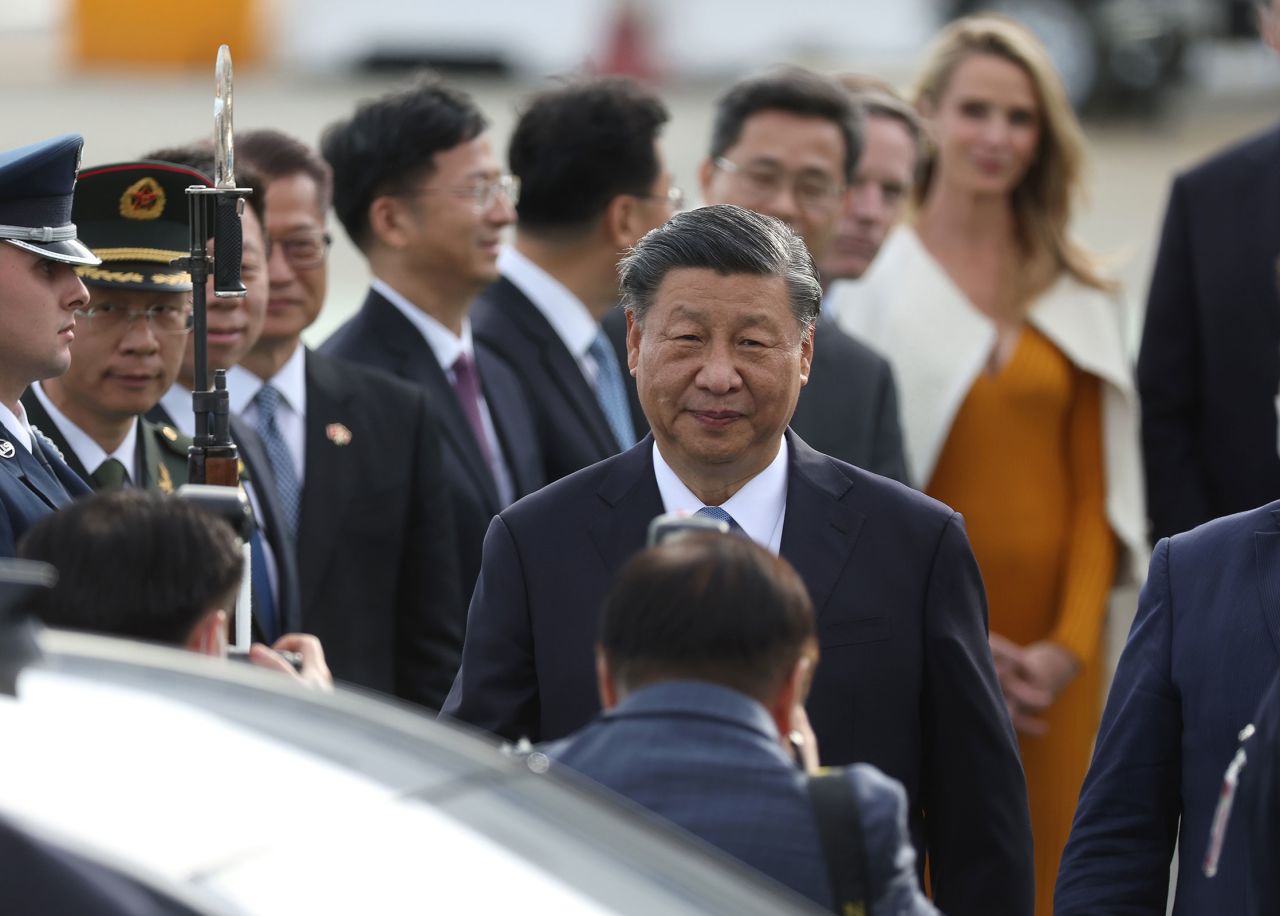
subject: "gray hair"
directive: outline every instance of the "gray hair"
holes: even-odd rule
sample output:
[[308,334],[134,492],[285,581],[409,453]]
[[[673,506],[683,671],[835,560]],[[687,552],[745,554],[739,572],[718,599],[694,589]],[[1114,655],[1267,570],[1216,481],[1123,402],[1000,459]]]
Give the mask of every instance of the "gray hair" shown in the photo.
[[785,279],[791,311],[803,331],[813,327],[820,312],[822,289],[817,268],[802,239],[780,220],[732,205],[713,205],[676,214],[668,223],[647,233],[623,258],[619,265],[621,302],[636,323],[641,325],[659,287],[669,272],[683,268],[712,270],[723,276],[746,274],[765,277],[774,276]]

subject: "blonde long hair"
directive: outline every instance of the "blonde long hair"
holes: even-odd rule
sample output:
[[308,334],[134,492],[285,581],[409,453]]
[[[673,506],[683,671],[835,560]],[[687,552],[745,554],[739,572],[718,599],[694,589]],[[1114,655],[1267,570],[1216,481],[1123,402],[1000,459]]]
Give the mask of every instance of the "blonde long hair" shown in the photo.
[[[1043,46],[1027,30],[1009,18],[994,14],[981,14],[958,19],[944,29],[931,48],[913,96],[917,108],[937,111],[955,70],[962,61],[975,54],[993,55],[1016,65],[1029,77],[1040,109],[1041,134],[1036,157],[1011,197],[1019,237],[1030,256],[1032,276],[1043,270],[1045,275],[1030,280],[1033,288],[1044,288],[1063,270],[1085,285],[1104,290],[1114,290],[1114,284],[1101,275],[1094,258],[1067,235],[1074,201],[1080,192],[1085,155],[1084,135],[1063,86]],[[935,176],[936,150],[927,157],[913,195],[917,209],[923,204]]]

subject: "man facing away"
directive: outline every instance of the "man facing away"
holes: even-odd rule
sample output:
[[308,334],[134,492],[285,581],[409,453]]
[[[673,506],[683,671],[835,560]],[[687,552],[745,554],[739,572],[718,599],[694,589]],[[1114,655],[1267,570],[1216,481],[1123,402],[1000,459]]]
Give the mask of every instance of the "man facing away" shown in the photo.
[[[786,561],[738,535],[680,534],[630,559],[604,601],[595,658],[603,713],[574,735],[541,749],[548,757],[676,824],[831,910],[833,891],[807,787],[806,773],[792,757],[787,737],[809,731],[802,707],[817,656],[812,606],[802,579]],[[869,916],[911,916],[937,913],[919,891],[906,824],[905,795],[900,786],[869,765],[855,764],[845,770],[866,855],[850,867],[863,868]],[[811,771],[816,773],[816,750],[809,741]]]
[[789,560],[801,575],[815,607],[822,656],[807,707],[827,764],[869,762],[905,785],[915,849],[929,852],[931,885],[940,909],[956,915],[1031,912],[1031,840],[1025,786],[1012,730],[988,652],[982,584],[958,515],[921,494],[811,450],[787,425],[809,372],[821,290],[815,266],[799,237],[777,220],[732,206],[712,206],[680,214],[642,239],[621,267],[623,301],[628,311],[628,362],[653,434],[628,451],[556,482],[503,512],[490,526],[459,673],[442,712],[509,738],[559,739],[585,724],[598,711],[592,647],[599,609],[618,569],[643,546],[649,521],[665,512],[704,512],[728,521],[750,539]]
[[509,166],[521,185],[515,243],[499,255],[500,279],[481,293],[471,309],[475,336],[509,362],[531,396],[548,480],[555,480],[630,447],[637,439],[620,361],[599,322],[618,302],[617,262],[645,232],[668,220],[681,193],[673,187],[657,136],[669,115],[660,100],[627,79],[597,79],[571,83],[539,94],[525,106],[509,143]]
[[273,478],[297,549],[303,629],[318,636],[328,649],[328,664],[336,677],[437,709],[442,704],[459,662],[465,611],[459,592],[452,512],[435,419],[421,390],[364,367],[313,351],[302,344],[300,334],[316,320],[326,300],[328,238],[324,222],[332,192],[330,167],[306,145],[275,130],[252,130],[237,135],[237,157],[259,175],[263,185],[269,294],[261,336],[228,375],[231,409],[258,432],[272,466]]
[[484,117],[468,96],[430,79],[362,103],[349,119],[331,125],[322,137],[321,152],[333,171],[335,212],[353,242],[367,258],[374,280],[360,311],[325,342],[321,352],[371,366],[425,389],[440,422],[446,473],[452,495],[463,599],[468,601],[478,573],[484,532],[491,518],[515,499],[542,486],[544,472],[535,424],[522,383],[507,365],[473,337],[468,312],[473,298],[496,278],[501,231],[514,220],[518,183],[502,170],[492,150]]
[[187,186],[205,183],[204,175],[179,164],[147,161],[113,164],[81,170],[72,212],[82,239],[102,260],[102,265],[76,268],[91,293],[90,305],[78,311],[77,339],[72,345],[72,366],[61,376],[33,383],[22,399],[28,415],[60,449],[69,465],[96,490],[125,487],[152,488],[168,494],[186,482],[189,439],[167,423],[154,423],[144,418],[175,382],[192,325],[191,277],[169,263],[189,252]]
[[75,325],[74,313],[88,304],[88,292],[71,265],[95,265],[99,259],[76,239],[76,228],[70,219],[75,178],[83,142],[78,134],[66,134],[43,142],[0,153],[0,557],[13,557],[17,539],[38,519],[91,490],[66,464],[52,444],[30,428],[20,397],[33,381],[54,377],[68,370]]

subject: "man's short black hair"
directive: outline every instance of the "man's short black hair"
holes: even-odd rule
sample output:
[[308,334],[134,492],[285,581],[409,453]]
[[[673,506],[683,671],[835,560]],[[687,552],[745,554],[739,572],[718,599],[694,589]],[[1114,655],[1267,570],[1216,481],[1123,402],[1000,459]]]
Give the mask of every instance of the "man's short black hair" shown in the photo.
[[623,568],[605,600],[599,628],[599,645],[620,688],[630,691],[657,681],[677,679],[702,680],[726,686],[764,702],[776,693],[814,639],[813,608],[805,585],[790,563],[738,535],[696,534],[673,538],[632,558]]
[[238,132],[235,141],[237,160],[251,167],[268,184],[278,179],[300,174],[307,176],[315,183],[318,195],[317,203],[322,216],[330,205],[332,193],[332,171],[327,163],[313,150],[301,141],[280,131],[268,128]]
[[522,182],[517,211],[520,230],[539,234],[560,233],[577,234],[595,223],[613,198],[622,194],[647,196],[662,169],[654,143],[670,115],[660,99],[627,78],[605,78],[574,82],[533,96],[516,125],[509,147],[509,168]]
[[831,121],[839,130],[845,142],[846,152],[843,177],[846,182],[852,182],[863,145],[863,125],[860,111],[840,85],[833,80],[801,68],[789,67],[741,80],[732,86],[716,103],[710,153],[711,160],[722,156],[738,142],[745,123],[751,116],[766,111],[780,111],[799,116],[817,117]]
[[35,599],[32,610],[50,626],[182,646],[202,617],[228,599],[240,581],[244,565],[239,542],[230,525],[190,502],[141,490],[120,490],[90,495],[46,516],[28,530],[18,545],[19,557],[51,563],[60,573],[55,588]]
[[382,195],[407,193],[415,181],[428,177],[434,170],[434,156],[478,137],[487,128],[487,121],[468,95],[444,84],[435,77],[425,76],[409,87],[361,102],[352,116],[326,127],[321,140],[321,153],[333,171],[333,205],[337,217],[355,245],[365,251],[371,241],[368,211],[373,201]]

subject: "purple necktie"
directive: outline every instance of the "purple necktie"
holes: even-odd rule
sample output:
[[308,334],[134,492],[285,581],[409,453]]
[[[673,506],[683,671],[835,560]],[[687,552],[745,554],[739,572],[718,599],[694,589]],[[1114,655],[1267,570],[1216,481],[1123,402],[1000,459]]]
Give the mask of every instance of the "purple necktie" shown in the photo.
[[454,362],[452,368],[454,375],[453,387],[487,467],[492,472],[492,455],[480,412],[480,388],[474,362],[467,354],[463,353]]

